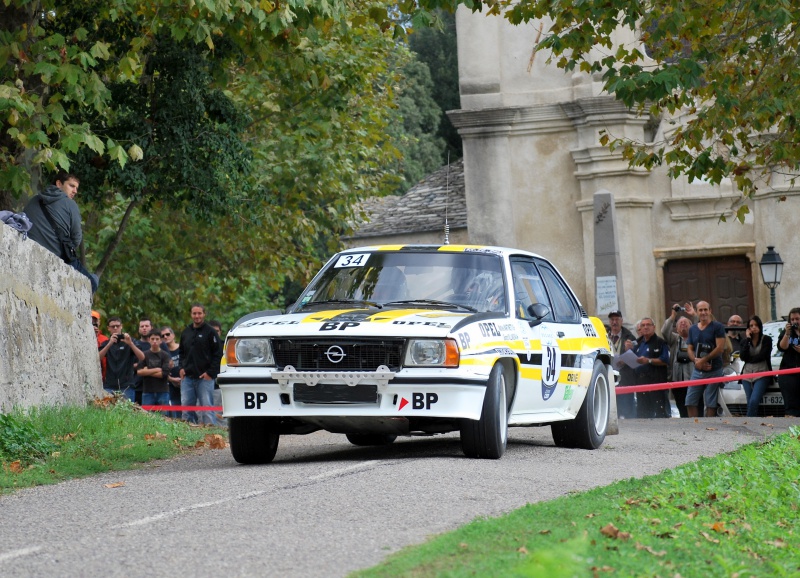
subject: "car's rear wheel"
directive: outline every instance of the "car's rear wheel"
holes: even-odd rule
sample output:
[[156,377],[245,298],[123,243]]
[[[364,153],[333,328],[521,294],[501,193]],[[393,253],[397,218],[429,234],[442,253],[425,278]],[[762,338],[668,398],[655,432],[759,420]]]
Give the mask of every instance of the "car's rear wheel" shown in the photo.
[[276,455],[280,435],[275,432],[273,418],[261,417],[232,417],[228,419],[229,441],[232,455],[237,462],[243,464],[263,464],[270,463]]
[[595,362],[589,388],[581,408],[574,420],[561,421],[551,424],[551,430],[556,445],[560,447],[590,449],[598,449],[605,439],[608,424],[610,405],[610,389],[606,367],[600,360]]
[[503,365],[498,362],[493,368],[488,379],[480,420],[461,419],[460,424],[460,434],[463,453],[468,457],[477,458],[499,459],[504,453],[507,445],[508,423],[508,413],[506,389],[506,382]]
[[354,445],[359,446],[380,446],[392,444],[398,436],[389,434],[346,434],[348,441]]

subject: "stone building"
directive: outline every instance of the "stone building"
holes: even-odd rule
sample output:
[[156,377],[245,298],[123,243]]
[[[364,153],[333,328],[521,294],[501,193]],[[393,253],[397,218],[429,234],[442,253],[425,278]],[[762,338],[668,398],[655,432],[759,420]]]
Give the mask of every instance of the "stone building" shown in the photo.
[[[776,173],[748,202],[750,211],[743,225],[732,218],[742,198],[729,181],[719,186],[684,179],[670,180],[664,167],[649,172],[629,167],[626,161],[599,144],[599,131],[644,142],[663,141],[666,122],[637,116],[602,91],[602,80],[580,72],[569,74],[547,62],[547,55],[533,51],[541,23],[513,26],[503,18],[474,14],[463,7],[456,13],[461,109],[448,112],[464,141],[464,194],[467,230],[463,232],[471,243],[509,246],[534,251],[554,261],[578,294],[588,312],[603,316],[610,310],[621,307],[628,322],[646,315],[662,319],[674,301],[708,299],[717,318],[724,322],[734,312],[746,317],[756,312],[765,320],[770,318],[770,292],[762,283],[758,263],[768,246],[774,246],[785,262],[782,281],[776,292],[778,315],[786,315],[791,307],[800,306],[798,259],[800,255],[793,232],[800,188]],[[419,242],[424,238],[408,224],[416,221],[408,212],[415,206],[400,199],[403,214],[391,209],[372,213],[385,240]],[[376,225],[362,225],[349,243],[357,244],[376,236]],[[431,201],[417,205],[421,215],[430,213]]]

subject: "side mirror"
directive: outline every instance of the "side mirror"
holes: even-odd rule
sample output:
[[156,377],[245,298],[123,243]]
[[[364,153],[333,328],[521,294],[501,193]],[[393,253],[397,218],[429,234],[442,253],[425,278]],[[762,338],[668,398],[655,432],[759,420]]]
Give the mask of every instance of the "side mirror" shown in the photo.
[[527,312],[534,320],[529,321],[529,325],[533,327],[541,323],[543,318],[547,316],[550,312],[550,308],[542,303],[537,303],[528,305]]

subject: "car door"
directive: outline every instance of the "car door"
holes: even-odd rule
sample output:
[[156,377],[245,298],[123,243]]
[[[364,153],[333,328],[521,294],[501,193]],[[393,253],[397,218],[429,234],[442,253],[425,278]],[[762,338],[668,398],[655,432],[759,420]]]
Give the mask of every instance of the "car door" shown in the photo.
[[[575,388],[571,383],[577,383],[579,375],[574,368],[580,338],[584,337],[580,309],[570,289],[555,269],[547,261],[531,258],[513,258],[512,263],[512,279],[515,295],[515,314],[517,318],[525,321],[524,342],[531,345],[517,354],[520,362],[520,383],[512,412],[514,416],[513,421],[524,422],[524,414],[554,413],[557,417],[570,409]],[[528,310],[529,305],[541,303],[548,307],[549,313],[531,328],[529,323],[535,321]]]

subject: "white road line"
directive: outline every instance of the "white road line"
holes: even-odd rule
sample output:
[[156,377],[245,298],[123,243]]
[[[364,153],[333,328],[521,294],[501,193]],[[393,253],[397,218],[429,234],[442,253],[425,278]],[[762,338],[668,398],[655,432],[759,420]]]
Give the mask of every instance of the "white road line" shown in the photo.
[[314,481],[332,477],[336,477],[359,469],[368,469],[380,463],[380,460],[373,460],[371,461],[363,462],[350,466],[336,470],[331,471],[308,478],[310,481]]
[[43,546],[34,546],[11,551],[0,554],[0,563],[1,563],[17,558],[33,554],[43,549]]
[[[214,501],[195,504],[181,508],[164,512],[136,520],[112,526],[110,529],[114,530],[142,526],[185,513],[193,511],[221,505],[229,502],[246,499],[274,492],[274,489],[250,492]],[[327,472],[308,478],[306,482],[317,481],[351,473],[361,469],[368,469],[382,462],[379,460],[373,460],[371,461],[363,462],[350,466]]]
[[272,490],[261,490],[230,497],[210,502],[196,504],[174,510],[164,512],[122,524],[112,526],[111,529],[120,529],[144,525],[191,511],[207,508],[238,500],[254,497],[265,494]]

